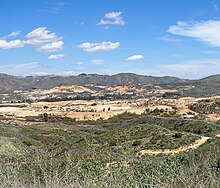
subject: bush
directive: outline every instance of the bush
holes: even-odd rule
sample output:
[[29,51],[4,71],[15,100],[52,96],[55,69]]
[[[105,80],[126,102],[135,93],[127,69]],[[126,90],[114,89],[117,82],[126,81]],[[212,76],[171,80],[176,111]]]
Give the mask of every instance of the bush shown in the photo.
[[142,144],[141,140],[137,140],[135,141],[134,141],[132,145],[133,147],[140,146]]
[[182,137],[182,133],[177,133],[172,136],[175,138],[181,138]]

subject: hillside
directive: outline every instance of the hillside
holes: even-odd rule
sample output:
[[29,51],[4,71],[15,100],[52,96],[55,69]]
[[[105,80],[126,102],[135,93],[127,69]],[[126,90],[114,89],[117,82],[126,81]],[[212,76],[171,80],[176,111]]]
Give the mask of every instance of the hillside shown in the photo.
[[198,80],[193,81],[193,85],[196,86],[188,92],[187,95],[196,96],[202,96],[219,95],[220,93],[220,74],[216,74],[218,75],[212,75],[208,77]]
[[55,75],[39,76],[17,77],[4,74],[0,74],[0,93],[5,93],[10,92],[16,90],[21,90],[44,89],[51,89],[58,86],[63,85],[67,85],[71,84],[75,85],[82,86],[86,84],[92,84],[96,86],[106,86],[125,85],[129,83],[138,84],[155,85],[159,85],[163,88],[169,88],[174,89],[178,87],[187,86],[193,86],[191,89],[184,93],[184,95],[189,96],[203,96],[212,95],[212,94],[216,95],[220,94],[220,75],[214,75],[198,80],[187,80],[174,77],[167,76],[163,77],[157,77],[151,76],[139,75],[132,73],[118,73],[120,74],[112,75],[85,74],[81,74],[77,76],[57,76]]
[[60,76],[55,76],[33,77],[28,77],[26,78],[26,82],[34,87],[42,89],[49,89],[55,87],[60,84],[70,84],[83,85],[87,84],[102,85],[106,86],[119,85],[124,85],[128,83],[139,84],[155,84],[170,83],[174,82],[179,83],[184,83],[185,81],[181,79],[173,77],[158,77],[139,75],[131,73],[122,73],[114,75],[110,76],[109,75],[87,74],[81,74],[77,76],[70,76],[66,77]]
[[24,78],[12,76],[4,74],[0,74],[0,92],[6,92],[16,90],[30,90],[34,88],[43,89],[49,89],[53,88],[62,84],[69,84],[82,85],[89,84],[109,86],[116,85],[124,85],[128,83],[139,84],[167,84],[175,82],[176,83],[183,83],[186,81],[175,77],[158,77],[139,75],[131,73],[121,73],[119,74],[114,75],[110,76],[109,75],[87,74],[81,74],[77,76],[65,76],[67,77],[61,76],[50,75],[46,76],[29,76]]
[[[214,135],[219,133],[220,127],[216,124],[212,124],[198,120],[183,120],[177,117],[163,117],[147,115],[143,115],[139,116],[134,114],[125,113],[106,120],[83,122],[77,122],[72,119],[52,116],[45,122],[35,119],[28,121],[29,126],[16,125],[4,123],[4,118],[0,122],[0,176],[2,180],[1,187],[101,187],[142,187],[150,182],[150,187],[175,187],[179,188],[186,187],[192,188],[197,187],[219,187],[219,169],[220,139]],[[178,149],[186,152],[176,152]]]
[[1,94],[3,92],[7,92],[11,91],[16,90],[24,89],[26,85],[26,82],[24,78],[20,78],[13,76],[12,76],[5,74],[0,74],[0,90]]
[[216,74],[218,75],[212,75],[204,78],[199,81],[208,82],[219,82],[220,84],[220,74]]

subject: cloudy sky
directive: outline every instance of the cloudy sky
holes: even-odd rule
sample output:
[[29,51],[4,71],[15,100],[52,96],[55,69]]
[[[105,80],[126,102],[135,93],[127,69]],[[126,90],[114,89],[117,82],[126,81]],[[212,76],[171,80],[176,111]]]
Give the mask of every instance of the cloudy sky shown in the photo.
[[163,0],[48,0],[39,0],[35,1],[25,0],[0,0],[0,72],[19,76],[34,75],[56,74],[63,75],[74,75],[82,73],[115,74],[121,72],[133,72],[139,74],[161,76],[165,75],[176,76],[183,78],[201,78],[212,74],[216,74],[220,73],[220,0],[195,0],[191,1]]

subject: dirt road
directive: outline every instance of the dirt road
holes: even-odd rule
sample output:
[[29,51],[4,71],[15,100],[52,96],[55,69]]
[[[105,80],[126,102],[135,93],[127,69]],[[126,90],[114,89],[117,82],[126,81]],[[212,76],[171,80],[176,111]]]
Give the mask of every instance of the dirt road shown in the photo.
[[156,154],[154,155],[161,154],[176,154],[178,153],[187,151],[196,149],[200,146],[206,143],[207,140],[211,138],[209,137],[201,137],[201,138],[197,140],[193,143],[189,145],[178,147],[180,148],[174,149],[163,149],[147,150],[142,150],[137,154],[140,156],[147,154]]

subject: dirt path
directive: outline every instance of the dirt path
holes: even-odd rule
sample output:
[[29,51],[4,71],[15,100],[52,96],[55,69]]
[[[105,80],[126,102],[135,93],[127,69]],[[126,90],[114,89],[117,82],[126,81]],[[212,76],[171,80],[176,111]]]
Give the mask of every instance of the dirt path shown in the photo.
[[147,154],[156,154],[154,155],[161,154],[175,154],[186,151],[191,150],[197,149],[198,147],[202,145],[209,139],[211,138],[209,137],[201,137],[201,138],[197,140],[193,143],[189,145],[178,147],[180,148],[174,149],[164,149],[142,150],[138,153],[140,157],[141,156]]

